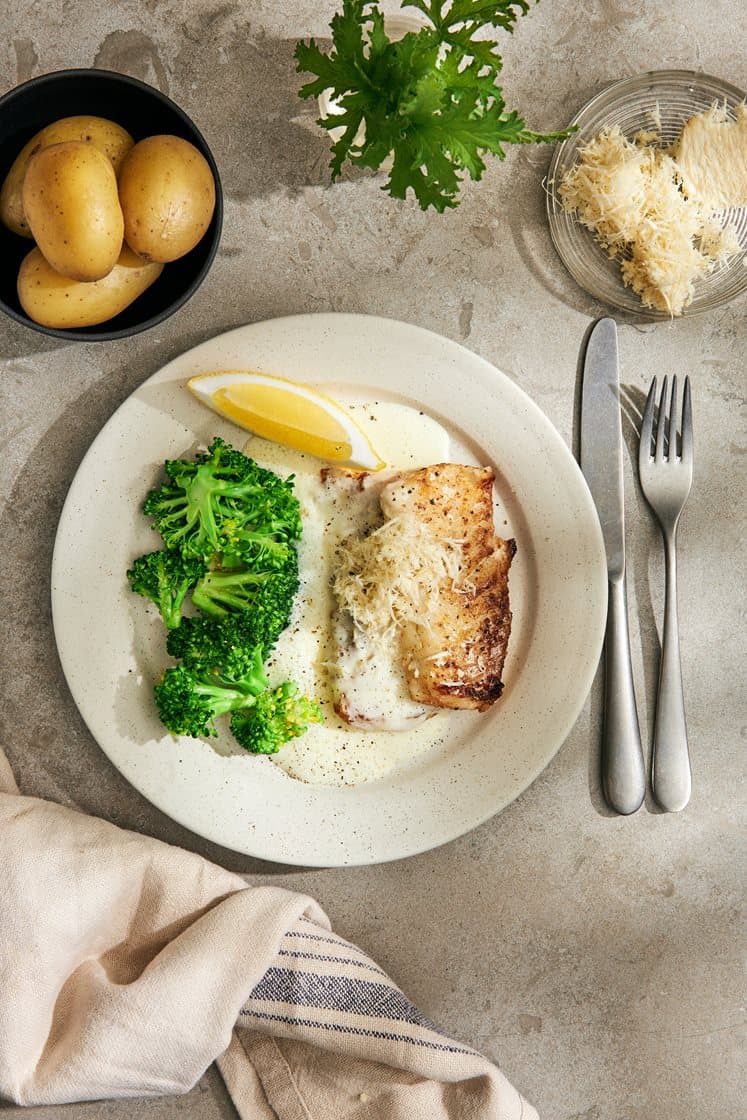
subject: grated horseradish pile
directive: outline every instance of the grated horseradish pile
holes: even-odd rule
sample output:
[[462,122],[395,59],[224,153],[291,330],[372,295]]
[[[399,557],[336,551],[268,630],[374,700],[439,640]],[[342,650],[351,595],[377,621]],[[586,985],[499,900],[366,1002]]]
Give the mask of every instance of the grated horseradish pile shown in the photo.
[[663,148],[657,131],[640,132],[630,141],[617,126],[605,129],[579,150],[577,163],[563,175],[558,192],[564,210],[575,213],[582,225],[590,229],[610,257],[620,261],[623,282],[639,295],[643,304],[678,317],[693,298],[695,281],[742,249],[733,224],[725,224],[716,215],[730,207],[747,205],[747,105],[738,106],[735,117],[730,117],[725,107],[717,104],[687,121],[678,140],[670,148]]

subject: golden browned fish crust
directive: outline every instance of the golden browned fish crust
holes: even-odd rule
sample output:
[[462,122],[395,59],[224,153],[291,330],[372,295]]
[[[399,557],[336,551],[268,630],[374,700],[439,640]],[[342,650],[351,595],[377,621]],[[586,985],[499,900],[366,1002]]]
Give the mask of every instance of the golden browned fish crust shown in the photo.
[[422,622],[408,623],[401,630],[401,646],[409,693],[414,701],[440,707],[485,710],[500,697],[503,688],[502,675],[511,627],[508,580],[510,564],[516,551],[515,541],[498,538],[493,525],[493,469],[453,464],[440,464],[402,474],[385,486],[381,494],[381,508],[388,518],[412,514],[428,526],[435,540],[459,545],[462,553],[457,576],[445,574],[437,586],[429,589],[428,609]]

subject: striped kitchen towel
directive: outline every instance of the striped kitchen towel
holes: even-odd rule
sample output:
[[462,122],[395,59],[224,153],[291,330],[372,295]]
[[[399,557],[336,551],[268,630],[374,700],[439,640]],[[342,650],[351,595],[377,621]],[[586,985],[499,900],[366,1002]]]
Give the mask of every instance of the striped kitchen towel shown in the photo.
[[0,1097],[22,1104],[47,1104],[94,1099],[184,1093],[216,1059],[242,1120],[536,1120],[536,1114],[494,1065],[470,1048],[450,1039],[422,1014],[364,952],[332,931],[327,918],[312,899],[270,886],[249,887],[243,879],[192,854],[48,802],[21,796],[0,750]]

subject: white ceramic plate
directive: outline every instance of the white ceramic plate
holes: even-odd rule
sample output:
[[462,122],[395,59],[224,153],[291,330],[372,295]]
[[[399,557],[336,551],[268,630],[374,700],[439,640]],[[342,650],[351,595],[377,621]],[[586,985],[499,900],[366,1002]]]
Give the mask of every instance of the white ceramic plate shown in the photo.
[[[606,608],[606,578],[601,534],[593,503],[574,459],[554,428],[533,402],[502,373],[458,344],[405,323],[366,316],[325,314],[278,319],[235,329],[186,352],[142,384],[111,417],[88,451],[71,486],[58,527],[52,571],[53,620],[61,661],[73,696],[94,738],[121,773],[158,808],[196,833],[236,851],[287,864],[324,866],[381,862],[427,850],[467,832],[515,799],[547,765],[569,732],[585,700],[599,659]],[[519,548],[510,577],[514,621],[502,699],[487,714],[465,713],[460,735],[383,780],[350,788],[313,787],[291,779],[268,759],[240,755],[220,756],[209,743],[165,735],[152,702],[152,686],[166,663],[163,627],[128,588],[125,572],[136,556],[159,545],[141,511],[142,498],[160,477],[163,460],[182,456],[218,434],[242,447],[244,434],[197,403],[183,385],[194,374],[228,367],[257,369],[312,383],[344,401],[390,399],[418,405],[450,429],[454,456],[495,466],[502,535],[515,537]]]

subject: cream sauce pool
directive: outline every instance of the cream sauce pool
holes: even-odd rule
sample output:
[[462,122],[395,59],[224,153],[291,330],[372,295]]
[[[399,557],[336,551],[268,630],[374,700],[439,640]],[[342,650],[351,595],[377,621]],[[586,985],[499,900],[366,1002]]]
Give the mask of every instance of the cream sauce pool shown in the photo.
[[[441,711],[405,731],[370,731],[349,727],[336,715],[332,702],[332,559],[336,542],[350,527],[320,483],[320,460],[253,436],[243,449],[261,464],[284,476],[295,474],[295,491],[302,505],[303,534],[298,546],[300,585],[290,626],[281,636],[266,668],[272,685],[294,679],[302,692],[321,701],[325,722],[311,727],[304,735],[286,744],[271,760],[293,777],[307,783],[342,786],[375,780],[421,756],[445,738],[462,713]],[[412,408],[391,401],[367,405],[347,406],[388,466],[398,469],[413,469],[450,459],[450,443],[447,431],[433,419]]]

